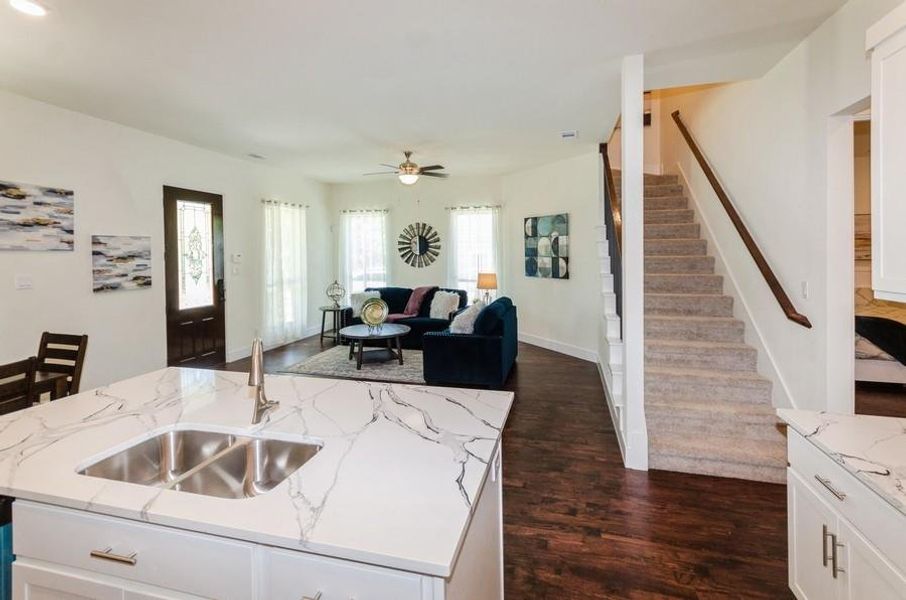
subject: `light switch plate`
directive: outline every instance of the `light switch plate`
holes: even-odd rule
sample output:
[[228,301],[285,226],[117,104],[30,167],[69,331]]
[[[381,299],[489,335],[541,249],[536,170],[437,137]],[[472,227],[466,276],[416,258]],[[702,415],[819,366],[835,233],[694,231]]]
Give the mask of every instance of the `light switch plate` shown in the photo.
[[33,281],[31,276],[27,275],[15,275],[14,280],[14,286],[16,290],[26,290],[33,289]]

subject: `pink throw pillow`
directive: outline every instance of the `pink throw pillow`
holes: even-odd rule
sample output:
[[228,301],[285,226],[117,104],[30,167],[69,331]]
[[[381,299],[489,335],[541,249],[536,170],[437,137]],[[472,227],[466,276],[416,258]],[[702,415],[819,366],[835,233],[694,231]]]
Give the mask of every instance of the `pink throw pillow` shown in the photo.
[[418,287],[413,289],[404,311],[404,314],[408,316],[414,316],[418,314],[422,303],[425,297],[433,288],[433,286],[426,286],[422,287]]

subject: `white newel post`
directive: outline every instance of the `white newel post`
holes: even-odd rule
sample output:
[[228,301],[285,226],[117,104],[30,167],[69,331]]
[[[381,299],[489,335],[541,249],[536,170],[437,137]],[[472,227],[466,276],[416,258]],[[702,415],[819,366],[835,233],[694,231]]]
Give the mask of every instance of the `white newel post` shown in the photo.
[[642,55],[624,56],[622,63],[621,157],[622,175],[622,275],[625,384],[624,430],[625,434],[625,465],[630,469],[648,470],[648,443],[644,407],[644,261],[643,186],[643,112],[644,68]]

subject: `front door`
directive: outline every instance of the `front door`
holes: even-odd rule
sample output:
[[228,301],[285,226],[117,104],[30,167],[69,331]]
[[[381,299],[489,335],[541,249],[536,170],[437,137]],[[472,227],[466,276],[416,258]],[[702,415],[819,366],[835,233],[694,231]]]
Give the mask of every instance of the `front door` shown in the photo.
[[213,194],[165,186],[163,190],[164,207],[167,335],[167,365],[172,366],[210,366],[225,362],[224,278],[222,196]]

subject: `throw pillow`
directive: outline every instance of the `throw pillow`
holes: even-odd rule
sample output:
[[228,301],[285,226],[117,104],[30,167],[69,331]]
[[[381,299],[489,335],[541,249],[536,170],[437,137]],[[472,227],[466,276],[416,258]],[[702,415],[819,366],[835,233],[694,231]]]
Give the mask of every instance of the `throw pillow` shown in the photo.
[[367,291],[363,292],[350,294],[350,304],[352,308],[354,318],[360,317],[363,305],[368,299],[375,298],[380,298],[380,293],[377,291]]
[[414,288],[410,296],[404,311],[403,312],[405,315],[414,316],[418,314],[424,299],[429,291],[433,289],[433,286],[425,286],[423,287],[418,287]]
[[449,319],[450,314],[458,308],[460,298],[457,293],[444,291],[441,290],[436,292],[432,301],[430,309],[430,318],[439,319]]
[[458,334],[472,334],[474,329],[475,320],[485,305],[482,301],[478,301],[473,304],[458,314],[453,320],[449,328],[451,333]]

